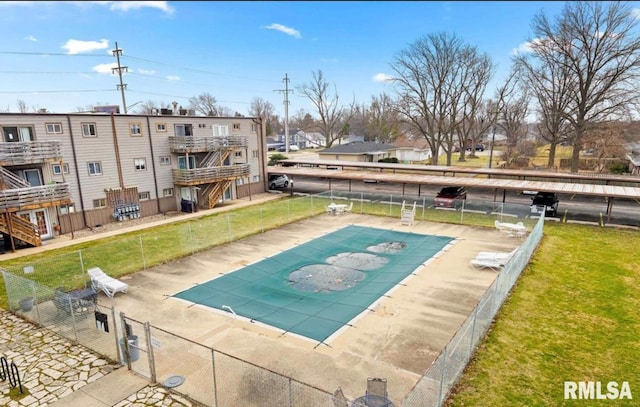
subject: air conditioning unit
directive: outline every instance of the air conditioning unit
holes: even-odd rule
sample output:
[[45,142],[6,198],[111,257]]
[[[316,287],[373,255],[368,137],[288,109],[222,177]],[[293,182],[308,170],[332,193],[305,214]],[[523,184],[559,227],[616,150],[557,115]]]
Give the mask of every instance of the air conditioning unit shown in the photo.
[[162,108],[161,111],[161,115],[173,115],[173,111],[170,109]]

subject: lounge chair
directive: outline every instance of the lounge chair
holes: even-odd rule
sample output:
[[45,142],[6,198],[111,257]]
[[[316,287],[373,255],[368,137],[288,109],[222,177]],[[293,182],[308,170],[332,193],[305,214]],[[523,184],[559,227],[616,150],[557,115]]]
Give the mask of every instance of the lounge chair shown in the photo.
[[510,252],[496,252],[484,251],[478,252],[475,259],[493,259],[498,260],[498,259],[506,261],[510,259],[510,258],[514,256],[518,249],[519,248],[516,248]]
[[508,259],[506,260],[498,258],[475,258],[470,261],[472,266],[479,269],[486,268],[490,269],[494,271],[500,271],[504,266],[507,263]]
[[105,273],[98,267],[88,269],[87,271],[91,279],[92,288],[97,292],[101,290],[109,297],[112,299],[117,292],[121,292],[126,293],[128,288],[127,284],[121,281],[109,276]]

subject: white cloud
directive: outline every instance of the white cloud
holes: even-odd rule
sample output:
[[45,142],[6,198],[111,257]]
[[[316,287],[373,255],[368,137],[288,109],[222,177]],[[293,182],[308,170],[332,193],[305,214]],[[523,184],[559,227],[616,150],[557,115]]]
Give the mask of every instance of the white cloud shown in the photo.
[[72,40],[68,40],[66,44],[61,47],[67,50],[69,54],[75,54],[92,51],[100,49],[107,49],[109,46],[109,41],[105,39],[101,39],[100,41],[85,41],[70,39]]
[[640,19],[640,8],[635,8],[631,10],[631,14],[634,18],[639,19]]
[[168,1],[68,1],[64,2],[54,1],[0,1],[0,7],[19,6],[27,7],[49,5],[56,5],[56,3],[65,4],[69,4],[78,7],[85,8],[94,5],[107,7],[112,11],[126,11],[144,8],[152,8],[161,10],[167,14],[171,14],[174,12],[174,8],[170,6]]
[[154,70],[137,69],[138,73],[142,74],[143,75],[155,75],[156,71]]
[[179,81],[180,79],[180,77],[175,75],[170,75],[166,77],[167,80],[172,81]]
[[275,23],[268,26],[266,26],[263,28],[279,31],[286,34],[294,37],[298,39],[302,38],[302,37],[299,31],[293,28],[287,27],[283,25]]
[[174,10],[168,3],[167,1],[116,1],[114,2],[95,2],[98,3],[110,3],[109,8],[111,10],[115,10],[126,11],[138,9],[145,8],[145,7],[158,9],[168,14],[172,14]]
[[375,74],[372,79],[373,79],[374,82],[385,82],[393,80],[393,77],[390,75],[383,73],[377,73],[379,74]]
[[102,74],[112,74],[112,70],[113,68],[117,68],[117,64],[115,61],[114,63],[102,64],[97,65],[92,68],[95,72]]
[[35,42],[39,41],[38,40],[35,36],[31,35],[24,38],[24,39],[28,41]]
[[512,49],[511,54],[512,55],[517,55],[532,52],[532,48],[535,43],[540,43],[541,40],[537,39],[534,39],[536,40],[523,42],[516,48]]

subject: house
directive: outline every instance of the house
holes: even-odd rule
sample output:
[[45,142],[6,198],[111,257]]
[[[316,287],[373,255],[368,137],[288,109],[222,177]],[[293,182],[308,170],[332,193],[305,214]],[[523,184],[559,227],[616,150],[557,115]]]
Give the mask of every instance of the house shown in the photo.
[[407,135],[409,136],[401,135],[392,143],[396,148],[396,157],[400,163],[422,163],[431,159],[432,153],[427,141],[424,137]]
[[629,161],[629,171],[632,175],[636,175],[636,176],[640,175],[640,142],[630,142],[625,145],[625,147],[628,152],[626,156]]
[[388,143],[364,142],[353,142],[330,147],[318,153],[320,159],[349,161],[360,162],[377,162],[382,159],[395,157],[396,147]]
[[170,110],[153,115],[134,115],[99,112],[58,114],[52,113],[0,113],[0,198],[0,231],[6,241],[38,246],[42,239],[53,238],[56,230],[65,233],[82,228],[178,210],[189,211],[210,208],[225,200],[241,198],[266,191],[266,143],[264,139],[264,126],[259,119],[240,117],[210,117],[181,115]]

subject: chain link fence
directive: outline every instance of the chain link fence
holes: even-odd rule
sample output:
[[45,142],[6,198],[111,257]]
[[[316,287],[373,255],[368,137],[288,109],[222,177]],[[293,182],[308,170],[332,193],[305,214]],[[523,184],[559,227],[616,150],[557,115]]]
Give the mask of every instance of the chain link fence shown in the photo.
[[[521,221],[532,230],[517,253],[502,270],[458,331],[404,400],[401,406],[414,407],[441,406],[475,350],[542,237],[544,218],[529,218],[529,206],[487,201],[459,201],[451,208],[434,208],[433,198],[358,192],[330,191],[319,195],[295,197],[227,213],[161,226],[134,234],[105,239],[105,243],[88,246],[59,256],[46,256],[2,270],[10,310],[69,339],[84,345],[113,360],[118,360],[152,382],[178,375],[186,379],[180,387],[180,393],[202,404],[219,407],[234,406],[317,406],[352,405],[347,401],[337,404],[332,394],[286,376],[210,348],[148,324],[134,320],[121,314],[118,318],[114,309],[97,305],[77,308],[56,303],[56,289],[66,292],[82,290],[90,284],[86,269],[97,266],[114,278],[145,269],[296,221],[323,213],[330,202],[353,203],[352,213],[396,217],[400,218],[403,202],[416,208],[415,220],[476,225],[493,227],[495,220]],[[21,300],[29,298],[34,301],[30,308]]]
[[544,224],[544,216],[542,216],[514,256],[503,267],[492,284],[483,295],[471,313],[410,393],[405,398],[402,403],[402,407],[421,407],[442,406],[447,399],[455,383],[461,375],[488,329],[521,273],[526,267],[533,253],[537,247],[542,237]]
[[92,298],[76,300],[68,295],[59,296],[59,291],[27,278],[3,270],[2,272],[10,306],[10,310],[19,314],[24,318],[50,330],[63,337],[85,346],[114,361],[120,360],[117,345],[118,335],[115,312],[112,307],[98,305]]

